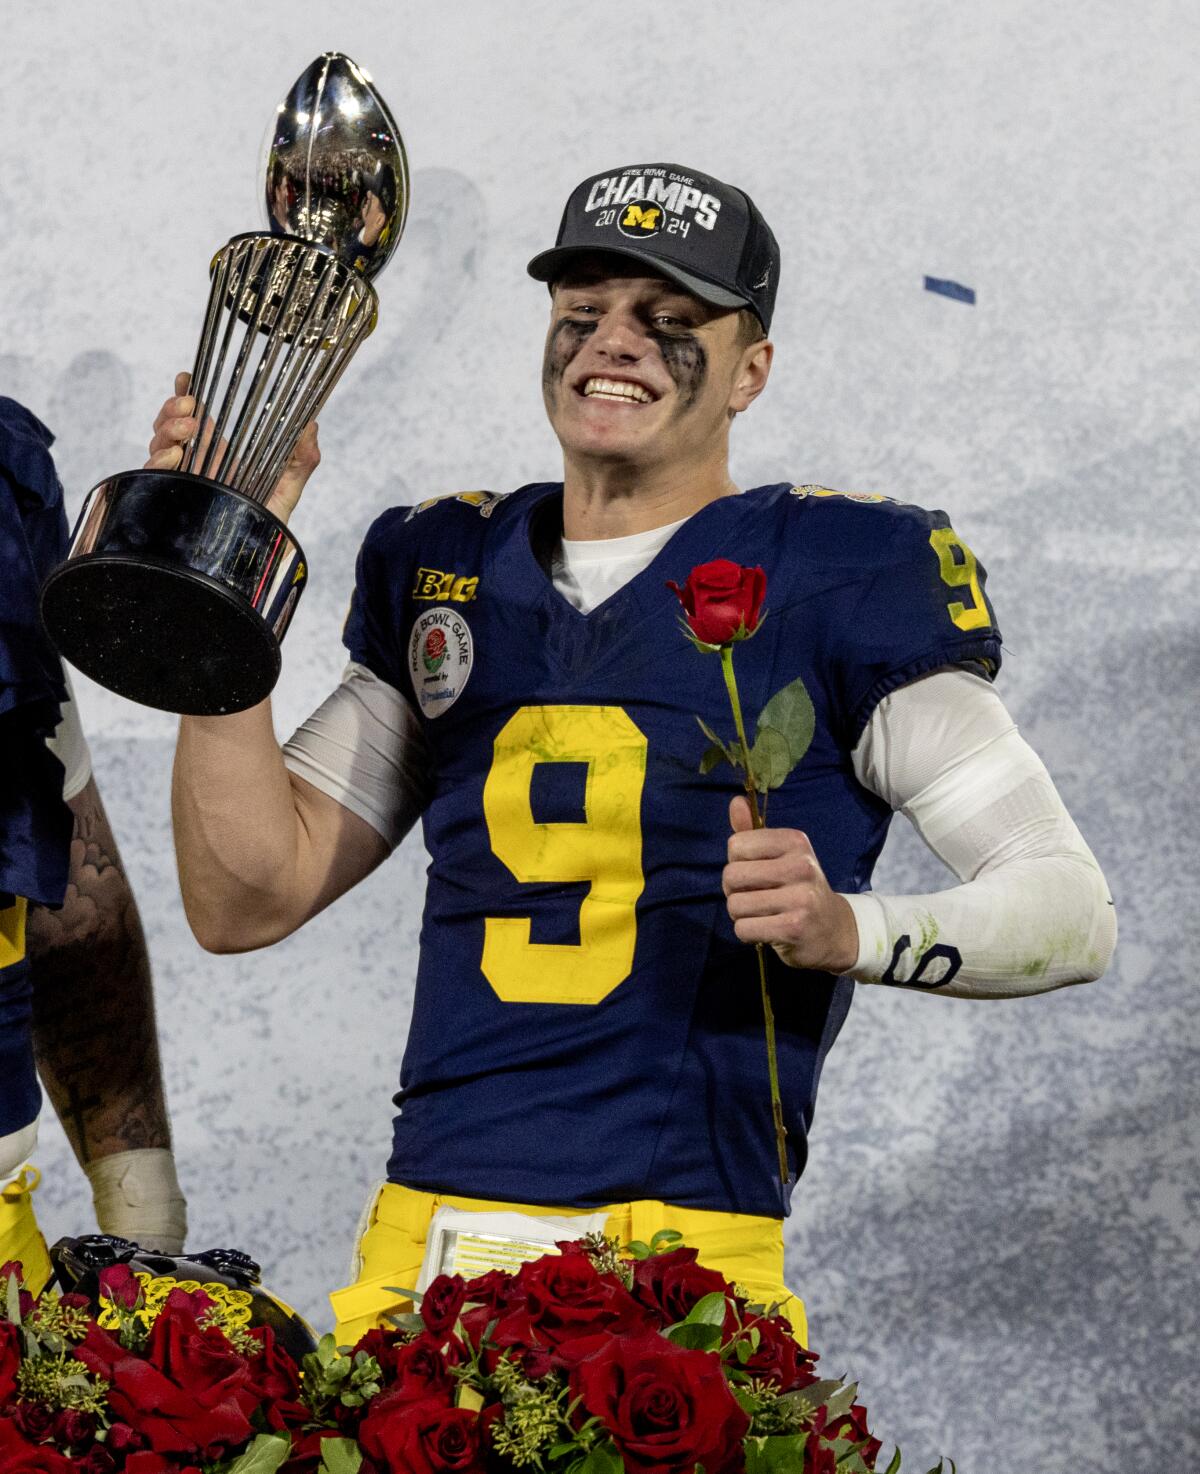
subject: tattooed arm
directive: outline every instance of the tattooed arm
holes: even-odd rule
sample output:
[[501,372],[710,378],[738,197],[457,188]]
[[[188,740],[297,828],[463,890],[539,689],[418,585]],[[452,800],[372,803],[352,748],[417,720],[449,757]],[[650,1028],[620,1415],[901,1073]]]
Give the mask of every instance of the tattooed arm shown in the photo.
[[34,978],[34,1041],[39,1073],[76,1155],[92,1183],[98,1221],[103,1229],[170,1253],[181,1249],[186,1228],[186,1205],[176,1179],[161,1075],[149,961],[137,909],[94,778],[69,803],[75,819],[68,890],[62,909],[30,908],[26,944]]

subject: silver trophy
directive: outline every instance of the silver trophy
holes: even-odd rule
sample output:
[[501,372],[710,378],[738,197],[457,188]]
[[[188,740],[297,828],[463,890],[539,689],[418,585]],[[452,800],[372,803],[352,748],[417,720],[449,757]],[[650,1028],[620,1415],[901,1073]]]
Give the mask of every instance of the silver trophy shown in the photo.
[[99,482],[86,498],[65,562],[48,577],[42,592],[43,621],[65,659],[104,686],[147,706],[188,714],[229,713],[255,704],[271,691],[280,673],[280,645],[306,580],[307,559],[289,528],[264,505],[306,425],[316,417],[362,340],[376,326],[378,299],[372,283],[399,241],[407,214],[409,183],[405,150],[395,123],[367,74],[345,55],[329,51],[309,65],[279,106],[267,155],[264,195],[269,231],[234,236],[212,259],[210,296],[190,381],[203,423],[175,472],[128,471]]

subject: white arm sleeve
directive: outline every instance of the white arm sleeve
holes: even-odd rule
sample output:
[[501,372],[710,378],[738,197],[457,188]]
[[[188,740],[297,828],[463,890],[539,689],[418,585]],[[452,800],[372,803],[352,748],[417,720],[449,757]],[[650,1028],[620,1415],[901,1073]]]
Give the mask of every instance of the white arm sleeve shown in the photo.
[[47,739],[47,745],[64,766],[63,800],[68,801],[78,795],[86,785],[92,773],[91,755],[82,728],[69,674],[64,665],[63,671],[68,697],[61,707],[61,719],[53,735]]
[[927,844],[963,883],[942,892],[918,896],[847,895],[858,925],[860,950],[852,975],[861,981],[892,984],[958,997],[993,998],[1027,995],[1098,978],[1108,965],[1116,942],[1115,914],[1101,870],[1065,808],[1044,765],[1020,735],[1004,705],[987,682],[962,670],[945,670],[892,692],[876,709],[852,758],[859,781],[908,817]]
[[349,662],[339,685],[282,747],[287,768],[366,821],[395,849],[428,803],[432,787],[431,760],[418,717],[404,695],[360,663]]

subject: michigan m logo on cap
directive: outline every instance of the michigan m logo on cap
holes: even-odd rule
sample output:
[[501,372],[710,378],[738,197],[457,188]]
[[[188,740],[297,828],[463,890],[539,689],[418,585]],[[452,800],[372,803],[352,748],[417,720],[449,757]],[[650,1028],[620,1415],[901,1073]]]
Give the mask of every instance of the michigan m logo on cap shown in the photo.
[[625,235],[640,238],[657,233],[661,227],[663,211],[658,205],[643,206],[636,203],[630,203],[625,209],[618,220],[618,228]]

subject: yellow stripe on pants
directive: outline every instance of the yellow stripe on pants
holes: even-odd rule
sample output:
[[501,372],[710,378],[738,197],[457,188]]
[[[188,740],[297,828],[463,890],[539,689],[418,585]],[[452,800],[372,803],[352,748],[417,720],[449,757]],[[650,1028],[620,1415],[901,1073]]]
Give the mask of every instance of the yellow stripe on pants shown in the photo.
[[753,1303],[779,1304],[799,1340],[807,1345],[807,1325],[804,1304],[783,1284],[783,1248],[781,1219],[682,1208],[651,1199],[588,1209],[528,1205],[422,1192],[389,1182],[380,1189],[358,1247],[359,1270],[356,1282],[331,1294],[338,1345],[353,1345],[367,1329],[387,1325],[387,1316],[411,1305],[393,1290],[415,1287],[421,1269],[429,1226],[436,1211],[443,1206],[473,1212],[521,1212],[536,1216],[584,1216],[602,1211],[609,1215],[603,1232],[623,1245],[636,1239],[647,1243],[660,1229],[674,1229],[682,1235],[685,1244],[698,1250],[700,1264],[719,1272],[743,1289]]

